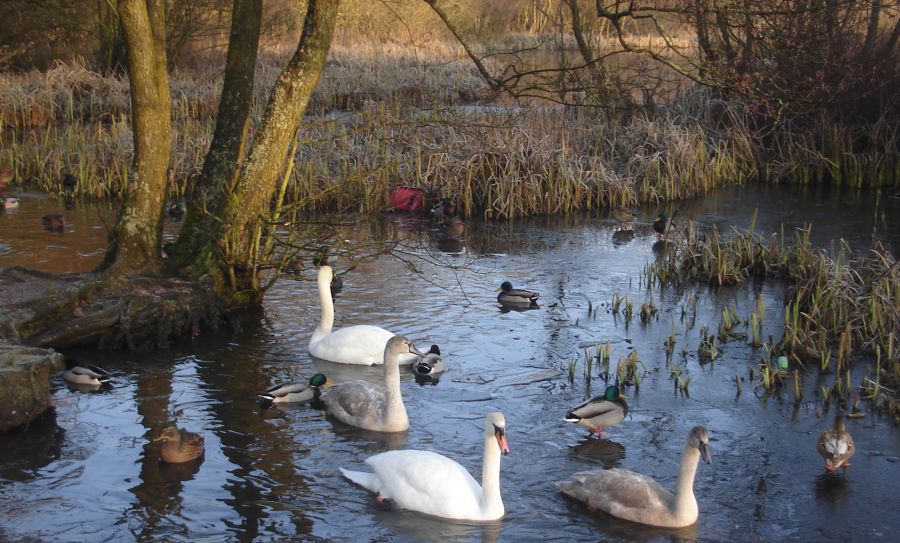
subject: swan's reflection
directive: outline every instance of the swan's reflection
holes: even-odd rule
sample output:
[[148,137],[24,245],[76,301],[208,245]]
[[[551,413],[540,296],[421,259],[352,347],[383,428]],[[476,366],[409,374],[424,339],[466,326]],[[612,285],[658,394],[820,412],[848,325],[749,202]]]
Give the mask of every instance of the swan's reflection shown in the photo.
[[375,510],[374,514],[377,521],[389,527],[396,535],[405,540],[431,542],[478,541],[479,536],[482,543],[496,543],[499,539],[502,527],[502,521],[487,523],[470,523],[456,522],[408,511]]
[[685,543],[697,541],[697,528],[699,523],[696,522],[690,526],[682,528],[665,528],[645,525],[624,520],[598,510],[591,511],[584,503],[565,497],[567,508],[574,515],[578,515],[592,519],[596,525],[598,530],[618,540],[633,541],[654,541],[667,540],[673,543]]
[[362,429],[345,424],[327,414],[328,421],[332,423],[334,436],[342,441],[351,442],[355,448],[362,452],[371,453],[379,453],[388,450],[398,450],[404,448],[408,439],[408,431],[394,432],[379,432]]

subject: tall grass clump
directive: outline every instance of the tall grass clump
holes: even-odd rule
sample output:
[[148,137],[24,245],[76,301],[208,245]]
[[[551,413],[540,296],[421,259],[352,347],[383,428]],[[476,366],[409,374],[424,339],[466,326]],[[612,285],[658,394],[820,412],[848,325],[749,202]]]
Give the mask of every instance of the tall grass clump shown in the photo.
[[[890,252],[880,245],[861,255],[855,255],[845,242],[832,253],[811,247],[808,229],[798,231],[791,240],[774,234],[768,238],[750,231],[737,231],[727,238],[714,229],[702,236],[692,223],[677,248],[678,258],[657,262],[653,266],[670,266],[665,275],[676,281],[700,280],[716,286],[737,284],[748,278],[779,278],[787,281],[783,335],[777,349],[795,359],[813,363],[827,372],[833,361],[838,374],[847,368],[853,355],[879,355],[878,377],[895,390],[900,381],[900,336],[896,331],[900,329],[900,267]],[[754,345],[759,343],[761,316],[755,314],[750,318]]]

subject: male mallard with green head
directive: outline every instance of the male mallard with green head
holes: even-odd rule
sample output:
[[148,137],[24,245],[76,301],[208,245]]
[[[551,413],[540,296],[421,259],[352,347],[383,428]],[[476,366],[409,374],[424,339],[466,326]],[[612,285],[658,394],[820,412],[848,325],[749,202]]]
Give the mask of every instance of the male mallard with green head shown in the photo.
[[665,211],[661,211],[658,216],[657,220],[653,222],[653,227],[654,231],[658,234],[658,239],[666,239],[668,234],[668,230],[670,226],[670,219]]
[[504,281],[499,288],[500,293],[497,298],[498,302],[502,305],[527,306],[532,306],[537,305],[538,293],[522,289],[514,289],[510,281]]
[[602,430],[618,424],[628,415],[628,406],[617,385],[612,385],[607,387],[604,395],[595,397],[574,408],[566,414],[565,421],[587,427],[592,434],[596,433],[598,438],[602,438]]
[[302,403],[315,401],[319,399],[323,387],[328,387],[331,383],[324,374],[317,373],[309,379],[308,383],[297,382],[277,385],[267,390],[263,393],[259,394],[260,403],[263,408],[267,408],[274,403]]
[[432,208],[431,212],[437,219],[442,220],[448,219],[457,214],[456,204],[449,198],[443,198]]

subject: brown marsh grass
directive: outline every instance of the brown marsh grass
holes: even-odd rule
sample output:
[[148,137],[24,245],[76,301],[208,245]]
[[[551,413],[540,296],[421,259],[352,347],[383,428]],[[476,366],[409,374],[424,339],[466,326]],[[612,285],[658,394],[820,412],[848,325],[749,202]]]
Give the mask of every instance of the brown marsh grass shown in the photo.
[[[780,341],[762,345],[768,350],[784,354],[798,363],[816,365],[824,372],[832,371],[839,377],[847,371],[852,357],[859,355],[875,357],[877,363],[874,375],[867,378],[862,390],[878,405],[887,407],[895,417],[900,416],[900,405],[897,395],[900,377],[900,267],[897,260],[881,244],[858,256],[844,243],[833,253],[815,248],[809,243],[809,229],[798,232],[791,238],[775,234],[766,238],[752,231],[737,231],[726,237],[716,230],[701,234],[692,222],[668,259],[651,264],[651,272],[659,284],[675,284],[690,280],[700,280],[715,286],[733,285],[749,278],[779,278],[787,281],[783,335]],[[754,346],[761,344],[756,329],[758,318],[755,311],[750,320]]]
[[[881,151],[854,151],[862,134],[823,123],[818,129],[781,133],[764,146],[754,134],[752,121],[740,105],[711,98],[708,92],[692,91],[654,112],[607,112],[586,108],[549,107],[532,102],[514,104],[491,93],[457,44],[433,39],[415,47],[387,40],[358,43],[338,39],[333,48],[301,134],[285,202],[289,210],[380,211],[386,207],[388,188],[399,185],[420,186],[456,200],[465,214],[497,219],[662,202],[700,196],[723,184],[759,180],[844,183],[855,187],[896,184],[900,178],[897,128],[886,120],[871,128]],[[124,78],[97,74],[77,60],[42,73],[0,74],[0,161],[39,189],[52,191],[64,171],[79,176],[78,195],[102,198],[120,195],[129,175],[131,156],[128,85]],[[181,194],[199,167],[208,144],[220,91],[221,53],[210,54],[206,61],[171,74],[175,143],[169,190]],[[273,79],[291,50],[271,45],[261,51],[255,100],[257,116]]]

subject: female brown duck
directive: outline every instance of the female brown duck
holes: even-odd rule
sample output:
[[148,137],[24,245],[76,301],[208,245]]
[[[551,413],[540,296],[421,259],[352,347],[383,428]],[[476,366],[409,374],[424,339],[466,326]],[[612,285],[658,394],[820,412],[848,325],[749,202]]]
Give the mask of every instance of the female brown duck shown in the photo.
[[152,441],[163,441],[160,453],[160,457],[163,462],[172,463],[179,463],[191,461],[196,459],[204,454],[205,440],[203,435],[178,428],[173,425],[164,428],[160,436]]

